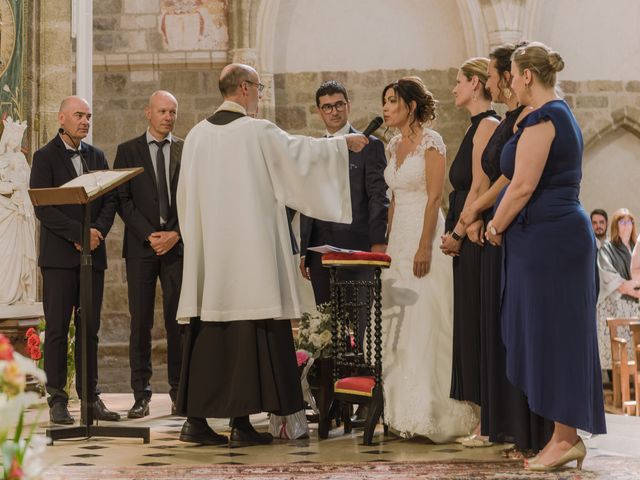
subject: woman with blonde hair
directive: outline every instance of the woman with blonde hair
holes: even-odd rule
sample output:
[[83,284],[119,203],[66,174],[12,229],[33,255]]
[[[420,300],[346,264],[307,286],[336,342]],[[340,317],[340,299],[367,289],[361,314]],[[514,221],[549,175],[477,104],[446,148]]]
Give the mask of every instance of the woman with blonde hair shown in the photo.
[[[491,108],[491,95],[486,89],[489,59],[480,57],[470,59],[463,63],[458,71],[453,91],[456,107],[467,109],[472,119],[448,173],[453,190],[449,197],[449,209],[446,222],[446,233],[442,238],[441,250],[446,254],[453,256],[453,292],[454,296],[453,319],[453,356],[450,395],[453,399],[472,402],[477,405],[481,404],[480,381],[480,270],[481,247],[466,238],[466,227],[460,219],[461,212],[478,198],[481,192],[482,176],[481,156],[499,121],[498,115]],[[474,433],[479,433],[479,426]]]
[[506,350],[507,378],[523,391],[533,412],[554,422],[554,434],[539,454],[525,463],[526,469],[538,471],[554,470],[576,459],[579,469],[586,455],[586,449],[576,429],[598,434],[606,432],[596,325],[596,244],[590,221],[579,200],[583,146],[582,133],[568,105],[556,95],[556,73],[565,68],[562,57],[543,44],[534,42],[516,50],[512,58],[512,88],[520,103],[534,108],[518,125],[518,130],[502,149],[501,172],[512,181],[504,190],[493,218],[487,226],[486,238],[493,244],[503,244],[502,334]]
[[[598,262],[600,286],[597,308],[599,349],[601,366],[602,370],[611,370],[611,338],[607,322],[607,318],[638,316],[640,292],[637,288],[640,284],[640,279],[632,280],[631,263],[637,232],[635,218],[628,209],[622,208],[613,213],[610,225],[610,239],[604,242],[598,252]],[[629,353],[629,358],[634,358],[632,344],[628,330],[623,333],[628,341]]]

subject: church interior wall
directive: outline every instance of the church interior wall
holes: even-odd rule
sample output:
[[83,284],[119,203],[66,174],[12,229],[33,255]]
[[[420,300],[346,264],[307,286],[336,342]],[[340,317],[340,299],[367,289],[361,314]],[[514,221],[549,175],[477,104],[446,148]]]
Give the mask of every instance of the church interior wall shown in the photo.
[[[118,144],[142,133],[147,125],[142,110],[151,91],[167,88],[179,98],[179,112],[175,133],[183,138],[194,124],[211,114],[221,100],[216,86],[221,66],[242,52],[255,50],[258,68],[268,81],[274,105],[272,119],[291,133],[320,135],[325,129],[315,109],[314,91],[324,80],[338,79],[348,87],[352,102],[351,123],[362,129],[381,109],[381,90],[388,83],[406,75],[419,75],[439,101],[439,116],[433,127],[443,135],[450,163],[469,121],[466,112],[455,108],[451,93],[458,65],[483,50],[472,39],[490,38],[490,28],[477,18],[470,23],[462,17],[460,1],[446,0],[322,0],[203,0],[195,3],[172,0],[94,0],[94,55],[93,142],[105,151],[112,165]],[[640,156],[640,43],[634,38],[640,18],[640,3],[634,0],[617,0],[605,6],[598,0],[525,0],[511,3],[527,10],[522,15],[530,19],[527,33],[559,50],[568,65],[559,77],[568,102],[582,126],[586,148],[582,199],[587,209],[602,205],[617,205],[628,200],[616,197],[620,190],[633,192],[629,185],[619,190],[618,173],[637,169]],[[38,64],[33,74],[39,80],[33,96],[35,149],[47,142],[57,127],[56,116],[59,100],[72,92],[73,68],[70,0],[36,1],[38,36],[32,53]],[[123,226],[118,217],[107,240],[109,263],[106,279],[101,336],[101,382],[105,391],[128,391],[128,342],[129,322],[124,262],[121,258]],[[165,390],[163,330],[158,302],[153,353],[155,391]],[[494,7],[498,10],[510,0],[469,0],[471,13]],[[255,12],[269,3],[275,10],[272,22],[262,26]],[[270,40],[268,60],[264,53],[264,37]],[[238,9],[250,10],[250,15],[238,14]]]

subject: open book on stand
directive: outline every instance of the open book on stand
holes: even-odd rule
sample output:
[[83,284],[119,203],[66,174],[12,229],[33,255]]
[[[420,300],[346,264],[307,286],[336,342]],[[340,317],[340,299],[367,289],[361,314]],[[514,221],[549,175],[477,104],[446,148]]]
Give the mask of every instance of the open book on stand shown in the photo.
[[140,173],[144,170],[141,166],[136,168],[92,171],[79,176],[64,184],[58,187],[52,188],[30,189],[29,194],[34,206],[45,205],[84,204],[112,190],[121,184],[126,182]]
[[355,250],[345,249],[326,244],[325,245],[312,247],[308,247],[307,250],[313,251],[319,253],[344,253],[348,254],[361,253],[366,253],[360,250]]

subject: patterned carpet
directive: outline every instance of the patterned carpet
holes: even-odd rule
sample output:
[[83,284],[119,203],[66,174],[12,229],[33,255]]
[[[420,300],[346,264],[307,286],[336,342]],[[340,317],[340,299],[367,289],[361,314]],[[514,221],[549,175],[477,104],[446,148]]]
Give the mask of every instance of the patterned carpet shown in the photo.
[[620,480],[637,479],[640,468],[640,460],[620,457],[599,456],[585,462],[585,470],[581,472],[575,469],[567,468],[555,473],[533,473],[522,471],[521,462],[511,461],[474,462],[455,461],[447,462],[375,462],[344,464],[323,464],[303,461],[295,464],[249,465],[179,465],[156,467],[55,467],[48,470],[46,475],[57,476],[70,480],[111,479],[196,480],[200,479],[217,480],[237,479],[242,480],[344,480],[361,479],[365,480],[454,479],[564,479],[603,479]]

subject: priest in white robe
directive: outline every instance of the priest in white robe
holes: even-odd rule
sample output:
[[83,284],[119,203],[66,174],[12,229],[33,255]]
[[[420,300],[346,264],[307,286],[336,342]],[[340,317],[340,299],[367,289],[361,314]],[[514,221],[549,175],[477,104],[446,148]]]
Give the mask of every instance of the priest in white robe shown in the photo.
[[183,283],[178,310],[178,321],[187,325],[177,410],[188,417],[179,436],[182,441],[209,444],[227,443],[227,438],[214,432],[206,423],[206,418],[232,418],[230,446],[244,446],[268,443],[273,439],[269,434],[256,432],[249,422],[249,415],[265,411],[281,415],[291,414],[304,408],[290,322],[301,315],[297,287],[297,269],[292,252],[286,206],[315,218],[342,223],[351,223],[348,150],[359,151],[369,142],[363,135],[353,134],[338,138],[322,139],[289,135],[269,121],[254,118],[263,86],[256,71],[247,65],[231,64],[222,70],[219,86],[225,101],[212,117],[202,121],[188,133],[184,144],[177,195],[177,205],[184,245]]

